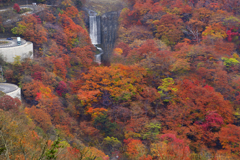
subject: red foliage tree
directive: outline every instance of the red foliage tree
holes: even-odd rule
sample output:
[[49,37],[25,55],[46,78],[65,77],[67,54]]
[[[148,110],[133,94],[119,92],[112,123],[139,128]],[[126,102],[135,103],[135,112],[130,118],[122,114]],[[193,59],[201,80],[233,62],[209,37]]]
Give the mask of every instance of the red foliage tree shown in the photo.
[[54,64],[54,70],[53,72],[57,75],[64,79],[65,79],[67,72],[66,66],[64,61],[63,58],[57,58],[53,56],[52,55],[51,59]]
[[57,91],[58,95],[62,96],[63,93],[64,95],[67,91],[67,86],[65,82],[64,81],[60,81],[57,88],[56,89],[56,93]]
[[130,25],[134,25],[138,24],[140,16],[139,12],[137,10],[133,10],[131,11],[130,9],[126,8],[124,8],[121,13],[119,19],[120,20],[122,25],[127,28],[128,27],[132,26]]
[[167,14],[163,16],[161,16],[163,17],[159,20],[154,21],[156,37],[161,39],[163,41],[168,45],[174,45],[180,40],[181,40],[183,35],[182,30],[183,26],[183,22],[177,15],[171,14]]
[[31,76],[35,79],[33,80],[40,80],[41,82],[42,79],[41,72],[36,72]]
[[13,70],[9,69],[8,68],[5,72],[5,77],[8,82],[12,82],[12,80],[14,80]]
[[202,125],[202,126],[205,131],[209,131],[210,130],[212,131],[220,128],[223,123],[223,118],[217,113],[210,111],[212,112],[209,112],[205,118],[205,122]]
[[29,83],[25,83],[22,88],[23,94],[24,95],[26,99],[31,100],[35,100],[35,99],[37,95],[38,92],[39,94],[39,87],[41,84],[41,82],[37,81],[33,81]]
[[4,95],[4,96],[0,98],[0,109],[7,110],[5,111],[12,110],[18,111],[19,109],[18,107],[22,106],[21,105],[21,101],[17,98],[13,98],[7,95]]
[[127,56],[131,48],[125,43],[124,42],[120,42],[115,48],[121,48],[123,52],[122,54],[123,56]]
[[156,42],[155,44],[154,40],[148,39],[150,40],[146,40],[139,48],[135,48],[129,52],[128,56],[129,60],[131,56],[131,59],[135,61],[139,61],[141,60],[148,55],[153,54],[154,54],[158,53],[159,49],[157,47]]
[[235,154],[239,155],[238,154],[240,151],[240,127],[230,124],[225,127],[222,128],[217,136],[218,137],[223,148],[223,151],[226,152]]
[[180,159],[184,159],[189,160],[190,156],[190,149],[188,145],[181,139],[177,138],[175,134],[169,133],[167,133],[160,136],[159,137],[160,141],[163,142],[167,142],[165,154],[167,155],[164,155],[164,148],[162,151],[158,149],[159,154],[157,155],[160,157],[161,157],[160,155],[164,156],[165,157],[169,157],[171,159],[170,157],[178,157]]
[[81,122],[80,125],[80,127],[85,135],[90,138],[90,136],[96,138],[98,136],[100,136],[100,131],[92,126],[92,124],[84,121],[85,122]]
[[42,22],[39,16],[35,14],[31,14],[37,19],[37,23],[39,24],[43,23]]
[[78,60],[81,64],[81,65],[85,67],[90,66],[90,65],[93,61],[94,56],[94,52],[92,51],[92,47],[89,45],[86,46],[82,48],[78,47],[72,49],[72,53],[70,53],[76,56],[77,56]]
[[214,91],[211,87],[208,86],[204,88],[200,85],[198,81],[191,81],[186,79],[181,82],[177,93],[176,98],[168,107],[168,114],[164,116],[165,122],[167,126],[176,131],[180,133],[183,137],[187,137],[192,141],[192,145],[196,147],[202,143],[207,146],[216,145],[216,138],[214,138],[214,132],[218,131],[220,127],[223,123],[232,123],[232,107],[228,101],[224,100],[223,96],[219,93]]
[[20,8],[18,4],[16,2],[13,7],[13,8],[18,14],[20,12]]

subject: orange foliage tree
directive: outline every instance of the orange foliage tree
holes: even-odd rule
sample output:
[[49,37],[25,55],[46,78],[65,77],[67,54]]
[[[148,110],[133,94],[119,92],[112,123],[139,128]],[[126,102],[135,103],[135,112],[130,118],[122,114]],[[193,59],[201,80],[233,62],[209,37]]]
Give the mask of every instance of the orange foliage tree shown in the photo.
[[190,150],[187,144],[182,140],[176,137],[176,135],[172,133],[167,133],[160,136],[159,137],[159,141],[156,143],[152,143],[151,146],[151,152],[154,158],[161,159],[177,159],[190,160]]
[[128,139],[123,141],[125,142],[127,146],[127,150],[126,153],[129,157],[130,158],[134,160],[140,159],[140,157],[144,156],[146,153],[146,149],[145,147],[140,140],[134,139]]
[[85,67],[90,66],[91,63],[93,62],[94,54],[92,47],[93,46],[88,45],[83,47],[82,48],[78,47],[72,49],[72,53],[71,54],[75,55],[80,63],[81,63],[81,65]]
[[182,39],[183,35],[182,28],[183,30],[183,22],[177,15],[171,14],[168,13],[168,14],[162,16],[162,18],[153,22],[156,28],[155,31],[156,35],[154,35],[158,38],[161,38],[162,41],[166,43],[166,44],[171,46],[174,45]]
[[12,33],[15,34],[23,35],[26,40],[28,40],[39,46],[41,44],[47,41],[47,33],[43,26],[40,24],[38,22],[37,18],[36,18],[32,15],[27,15],[29,16],[24,16],[22,21],[18,22],[18,26],[12,29]]
[[38,81],[32,81],[32,82],[24,84],[22,89],[23,91],[23,95],[28,99],[33,100],[37,97],[37,93],[39,93],[39,85],[42,83]]
[[66,75],[67,72],[65,63],[63,58],[57,58],[53,56],[51,58],[54,65],[54,69],[53,73],[54,73],[64,79],[65,79]]
[[238,154],[240,150],[240,127],[230,124],[225,127],[221,128],[220,132],[215,136],[219,139],[223,149],[222,151],[224,152],[236,154],[238,155]]
[[132,97],[136,97],[139,96],[139,92],[141,89],[141,84],[144,84],[143,78],[146,73],[145,69],[135,66],[113,65],[114,66],[106,67],[93,67],[89,70],[88,74],[83,74],[83,78],[81,78],[85,81],[78,94],[78,97],[84,104],[89,102],[94,99],[97,100],[103,93],[107,91],[113,99],[118,100],[128,100]]
[[51,116],[42,109],[38,108],[37,108],[34,106],[30,108],[25,108],[25,112],[45,131],[49,130],[52,125],[51,120]]
[[[64,33],[67,35],[67,39],[68,47],[71,48],[75,47],[75,46],[79,45],[79,39],[81,38],[83,42],[90,44],[90,37],[88,36],[88,32],[80,26],[75,24],[72,19],[65,14],[60,14],[59,12],[59,14],[61,25],[64,29]],[[80,34],[81,34],[81,37],[77,36]]]

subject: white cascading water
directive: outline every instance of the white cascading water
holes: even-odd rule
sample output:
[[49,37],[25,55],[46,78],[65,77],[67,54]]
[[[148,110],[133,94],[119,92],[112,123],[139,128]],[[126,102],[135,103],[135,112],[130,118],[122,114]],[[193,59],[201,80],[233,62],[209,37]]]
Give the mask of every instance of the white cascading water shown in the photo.
[[100,66],[101,62],[101,56],[103,53],[103,52],[102,48],[95,46],[100,52],[99,54],[95,55],[95,62],[97,62]]
[[98,44],[98,35],[97,32],[98,34],[97,29],[98,31],[97,25],[97,21],[96,16],[90,16],[90,36],[92,44],[94,45]]
[[99,64],[100,66],[101,62],[101,56],[103,53],[103,52],[102,48],[95,46],[98,44],[100,44],[100,37],[97,36],[101,36],[97,33],[99,32],[99,33],[101,32],[97,30],[100,30],[100,27],[98,27],[97,20],[97,16],[90,16],[89,21],[90,19],[90,36],[92,44],[101,52],[99,54],[95,55],[95,62]]

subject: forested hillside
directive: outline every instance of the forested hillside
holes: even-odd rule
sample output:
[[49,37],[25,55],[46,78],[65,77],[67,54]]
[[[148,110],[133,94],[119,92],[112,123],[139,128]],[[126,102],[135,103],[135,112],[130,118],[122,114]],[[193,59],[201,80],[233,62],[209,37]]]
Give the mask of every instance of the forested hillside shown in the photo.
[[[57,159],[76,160],[116,160],[203,160],[210,159],[215,160],[240,159],[240,12],[240,0],[123,0],[119,2],[123,8],[120,12],[116,44],[111,57],[111,65],[99,65],[94,62],[94,56],[97,52],[89,37],[88,16],[83,10],[85,6],[85,0],[59,0],[52,6],[41,5],[45,10],[38,13],[23,16],[21,21],[7,26],[3,25],[3,16],[0,11],[0,34],[12,33],[34,43],[34,59],[26,59],[22,62],[17,56],[14,63],[6,63],[1,57],[0,61],[4,71],[4,76],[8,83],[13,83],[21,86],[23,97],[22,103],[18,100],[5,95],[0,95],[0,159],[7,160]],[[100,0],[101,4],[113,4],[106,0]],[[51,5],[52,0],[40,1]],[[8,3],[3,0],[0,3]]]

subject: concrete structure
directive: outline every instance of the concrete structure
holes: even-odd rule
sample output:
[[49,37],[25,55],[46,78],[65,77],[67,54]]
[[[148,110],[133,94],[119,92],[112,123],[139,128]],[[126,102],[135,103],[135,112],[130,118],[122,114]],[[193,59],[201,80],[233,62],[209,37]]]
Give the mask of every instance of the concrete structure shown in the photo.
[[17,85],[6,83],[0,83],[0,91],[4,92],[5,94],[11,96],[13,98],[19,98],[20,101],[21,99],[21,90]]
[[104,54],[102,54],[102,63],[109,65],[110,63],[110,59],[115,43],[115,41],[117,37],[118,22],[119,14],[118,12],[110,12],[103,14],[101,18],[101,31],[102,35],[101,36],[102,48],[104,52]]
[[13,38],[13,40],[0,39],[0,42],[2,42],[2,44],[0,44],[0,55],[5,61],[10,63],[14,62],[14,58],[17,56],[20,56],[21,58],[21,60],[25,58],[33,58],[33,44],[32,42],[28,42],[22,39],[21,41],[21,45],[17,45],[17,39],[15,38]]

